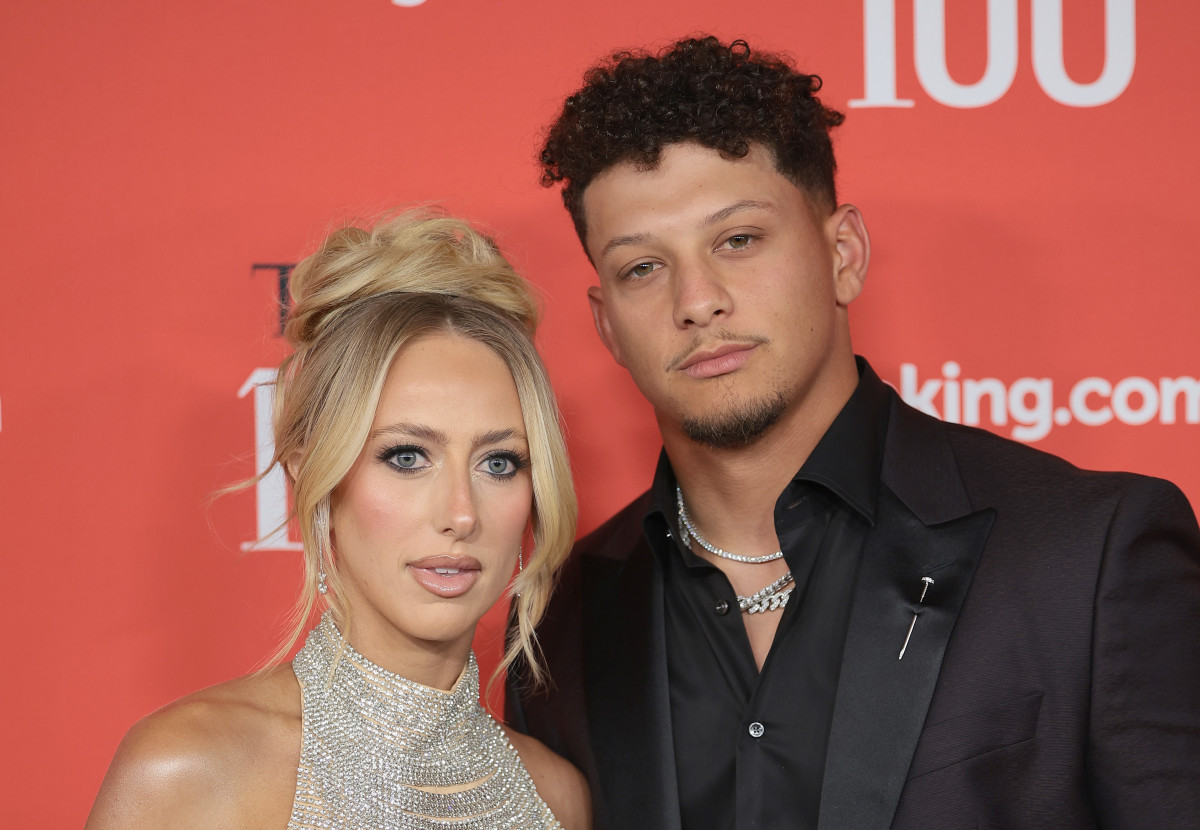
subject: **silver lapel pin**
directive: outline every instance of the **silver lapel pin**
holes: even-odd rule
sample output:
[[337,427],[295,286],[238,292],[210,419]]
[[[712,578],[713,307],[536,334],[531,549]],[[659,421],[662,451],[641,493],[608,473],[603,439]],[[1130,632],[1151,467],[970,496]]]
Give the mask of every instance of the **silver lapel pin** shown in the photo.
[[[919,616],[919,612],[914,612],[914,614],[906,635],[903,645],[899,653],[898,660],[903,658],[911,637],[916,622]],[[923,587],[917,604],[922,604],[924,600],[929,586],[934,584],[935,580],[927,576],[921,579]]]

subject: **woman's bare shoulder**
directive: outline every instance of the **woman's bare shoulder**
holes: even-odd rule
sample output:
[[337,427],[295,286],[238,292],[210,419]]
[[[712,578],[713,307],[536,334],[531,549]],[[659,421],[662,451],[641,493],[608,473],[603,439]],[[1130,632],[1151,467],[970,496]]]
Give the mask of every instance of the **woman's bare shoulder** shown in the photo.
[[565,830],[590,830],[592,823],[592,812],[589,786],[585,777],[574,765],[548,748],[535,738],[505,727],[505,732],[530,774],[538,793],[551,809]]
[[122,741],[103,782],[87,824],[88,830],[101,830],[105,828],[255,826],[278,815],[275,826],[285,826],[292,806],[301,741],[301,707],[299,686],[288,663],[261,673],[247,676],[196,692],[155,712],[133,726]]

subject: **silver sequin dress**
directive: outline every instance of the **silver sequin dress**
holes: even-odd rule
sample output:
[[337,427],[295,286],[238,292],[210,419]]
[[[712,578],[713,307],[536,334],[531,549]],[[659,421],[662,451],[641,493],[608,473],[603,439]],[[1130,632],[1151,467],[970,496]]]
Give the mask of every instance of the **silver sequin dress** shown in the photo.
[[504,828],[561,828],[548,807],[538,794],[522,761],[496,721],[480,706],[478,668],[473,654],[452,692],[444,692],[410,681],[375,665],[347,645],[327,613],[292,661],[303,695],[303,736],[296,792],[288,828],[352,829],[497,830]]

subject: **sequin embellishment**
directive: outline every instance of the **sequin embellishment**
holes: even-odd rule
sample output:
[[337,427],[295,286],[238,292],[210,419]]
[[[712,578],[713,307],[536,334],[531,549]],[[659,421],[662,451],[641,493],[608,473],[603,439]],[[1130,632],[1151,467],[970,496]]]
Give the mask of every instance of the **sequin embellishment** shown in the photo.
[[473,653],[452,692],[443,692],[400,677],[370,662],[346,643],[327,612],[292,662],[303,694],[303,735],[295,798],[289,828],[344,830],[363,828],[412,828],[416,830],[503,830],[509,828],[561,828],[548,807],[538,795],[529,774],[500,726],[480,705],[478,667]]

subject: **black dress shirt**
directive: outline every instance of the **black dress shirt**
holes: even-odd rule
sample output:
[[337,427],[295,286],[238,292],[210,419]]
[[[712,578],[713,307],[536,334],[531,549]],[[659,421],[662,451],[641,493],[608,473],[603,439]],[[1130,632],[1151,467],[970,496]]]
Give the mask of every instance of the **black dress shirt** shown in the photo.
[[675,479],[665,455],[661,458],[652,489],[653,504],[643,523],[648,540],[663,566],[667,648],[672,725],[683,830],[716,830],[753,828],[799,830],[816,827],[828,738],[853,588],[862,547],[875,516],[876,498],[889,405],[883,385],[861,384],[777,501],[774,512],[776,531],[796,587],[782,614],[761,674],[757,668],[732,586],[720,570],[678,543]]

